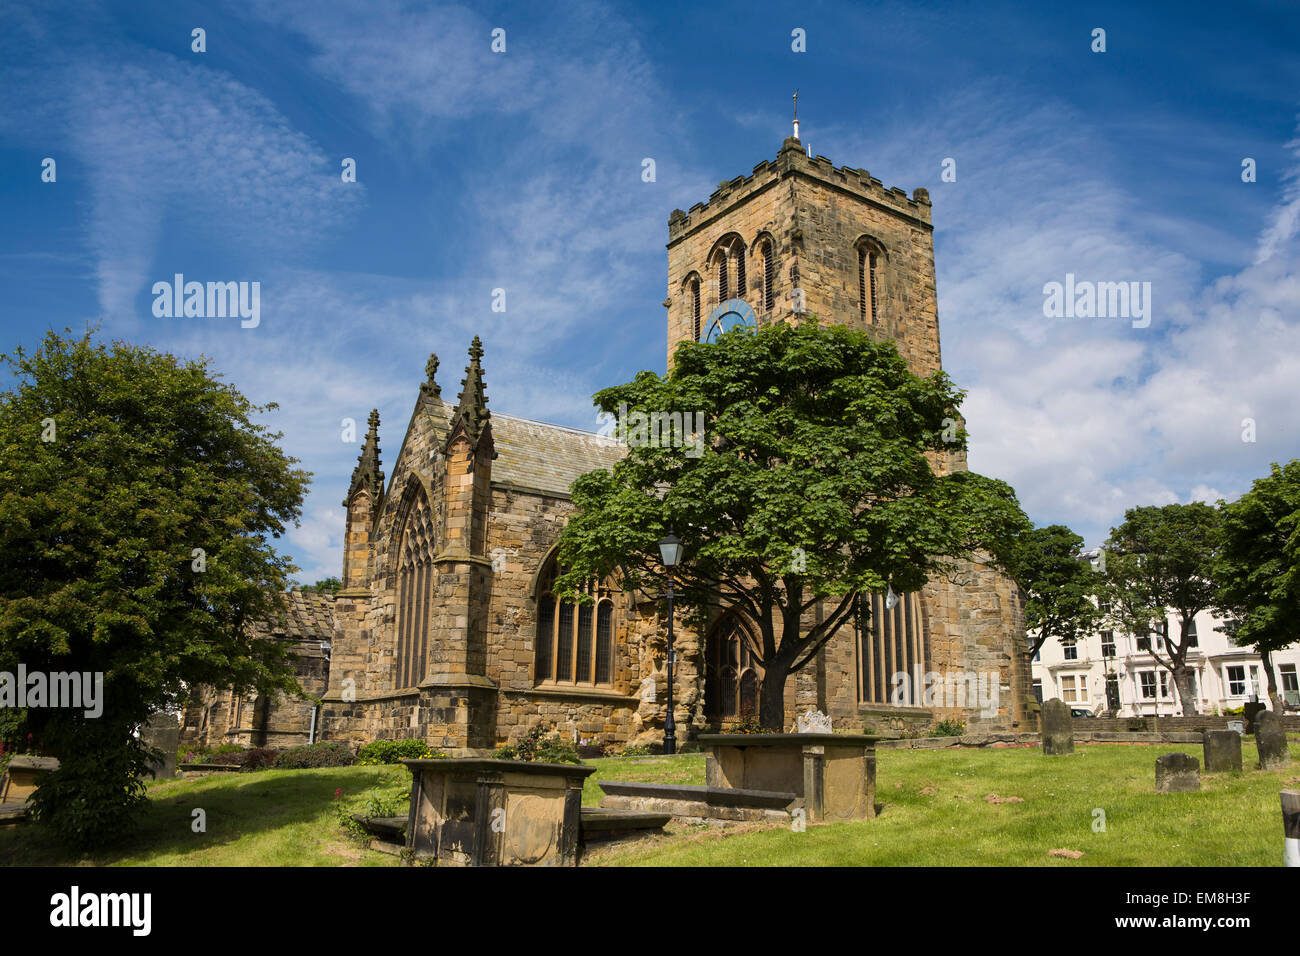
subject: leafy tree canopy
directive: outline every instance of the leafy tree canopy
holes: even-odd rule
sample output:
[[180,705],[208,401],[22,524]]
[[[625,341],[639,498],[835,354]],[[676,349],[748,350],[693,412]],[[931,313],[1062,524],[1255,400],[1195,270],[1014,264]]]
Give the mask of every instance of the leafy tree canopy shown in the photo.
[[[671,526],[686,546],[677,578],[682,600],[698,628],[721,608],[740,609],[758,626],[762,639],[752,650],[765,667],[760,712],[764,725],[777,728],[783,719],[780,694],[785,675],[803,665],[854,612],[857,595],[891,588],[898,593],[920,589],[930,575],[953,573],[954,561],[984,549],[1003,556],[1027,522],[1007,484],[964,471],[944,475],[935,465],[965,447],[957,409],[962,395],[942,371],[924,378],[913,375],[891,342],[874,342],[865,332],[808,322],[729,331],[712,344],[683,343],[667,377],[641,371],[633,381],[596,394],[595,405],[620,419],[620,436],[629,443],[628,455],[611,470],[584,474],[571,489],[577,512],[561,537],[558,587],[574,593],[588,578],[621,572],[625,587],[659,589],[665,585],[657,544]],[[632,416],[680,413],[697,440],[641,434]],[[829,603],[819,621],[804,618],[823,598]]]
[[1031,634],[1030,654],[1035,653],[1049,640],[1078,640],[1093,632],[1103,617],[1096,598],[1103,584],[1090,562],[1082,558],[1083,539],[1062,524],[1026,530],[1016,540],[1011,552],[1011,573],[1026,595],[1025,612],[1027,629]]
[[157,710],[176,708],[193,685],[208,684],[247,690],[297,689],[279,642],[258,638],[246,624],[280,612],[271,595],[284,590],[291,564],[271,544],[298,516],[309,475],[275,445],[279,437],[252,420],[275,405],[258,407],[212,374],[207,364],[117,342],[107,345],[67,334],[48,333],[38,351],[4,355],[17,384],[0,399],[0,668],[103,674],[103,716],[89,719],[76,709],[28,708],[25,729],[61,760],[64,769],[38,791],[37,815],[60,824],[62,834],[82,845],[104,838],[140,796],[134,779],[144,757],[131,731]]

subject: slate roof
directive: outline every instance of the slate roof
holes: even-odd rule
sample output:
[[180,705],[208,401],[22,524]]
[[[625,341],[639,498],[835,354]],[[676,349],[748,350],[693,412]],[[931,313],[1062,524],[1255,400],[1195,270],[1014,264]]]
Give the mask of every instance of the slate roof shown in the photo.
[[295,588],[283,594],[286,620],[283,627],[277,622],[258,620],[254,625],[259,633],[299,641],[315,642],[332,640],[334,631],[333,596]]
[[615,440],[590,432],[503,415],[493,415],[493,435],[498,456],[492,467],[492,481],[538,489],[567,496],[571,485],[581,475],[597,469],[609,469],[626,454],[626,448]]
[[[616,440],[592,432],[493,412],[490,421],[497,457],[493,462],[491,474],[493,482],[533,489],[567,497],[574,479],[590,471],[610,468],[626,454],[626,448]],[[456,406],[434,397],[427,408],[437,423],[435,434],[445,438]]]

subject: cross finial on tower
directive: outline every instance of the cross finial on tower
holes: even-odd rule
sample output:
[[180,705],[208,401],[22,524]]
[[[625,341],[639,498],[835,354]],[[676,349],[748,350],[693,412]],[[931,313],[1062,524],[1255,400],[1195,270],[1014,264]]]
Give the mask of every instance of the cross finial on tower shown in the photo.
[[796,140],[799,139],[799,123],[797,115],[797,103],[799,92],[797,88],[793,95],[794,108],[793,129],[793,135]]

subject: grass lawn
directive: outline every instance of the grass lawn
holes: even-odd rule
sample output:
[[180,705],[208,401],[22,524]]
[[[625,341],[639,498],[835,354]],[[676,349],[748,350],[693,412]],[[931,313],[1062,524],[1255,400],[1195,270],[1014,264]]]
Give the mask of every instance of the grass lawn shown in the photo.
[[[1154,758],[1176,749],[1201,757],[1199,745],[1080,745],[1073,756],[1046,758],[1035,748],[880,752],[878,761],[876,820],[808,827],[805,832],[757,825],[727,829],[673,825],[668,834],[592,851],[583,862],[588,865],[777,866],[1001,865],[1020,866],[1280,865],[1282,840],[1278,790],[1300,786],[1300,743],[1291,743],[1294,764],[1284,770],[1204,777],[1200,794],[1154,794]],[[366,850],[337,823],[335,790],[352,799],[373,790],[399,794],[409,780],[405,768],[372,766],[230,774],[152,784],[141,828],[112,849],[86,859],[65,856],[33,825],[0,830],[0,865],[232,866],[397,866],[396,857]],[[612,779],[703,784],[703,754],[590,760],[597,769],[584,786],[583,805],[597,805],[601,796],[596,780]],[[191,832],[193,809],[207,811],[207,833]],[[1257,761],[1252,741],[1243,741],[1243,762],[1248,769]],[[1081,851],[1079,860],[1048,857],[1052,849]],[[1105,831],[1093,831],[1097,808],[1104,812]],[[985,799],[992,794],[1024,800],[995,804]]]
[[[1258,759],[1250,738],[1243,741],[1244,774],[1203,776],[1200,794],[1154,794],[1154,760],[1161,754],[1180,750],[1201,759],[1200,745],[1078,745],[1074,755],[1048,758],[1035,748],[879,752],[877,774],[878,818],[870,821],[810,826],[800,834],[784,827],[715,828],[674,826],[668,835],[593,851],[584,861],[587,865],[782,866],[1004,865],[1009,866],[1281,866],[1282,830],[1278,791],[1300,785],[1300,764],[1269,773],[1251,769]],[[652,768],[656,776],[635,776],[611,765],[642,761],[592,761],[601,766],[592,779],[649,779],[702,784],[703,756],[673,757],[680,769],[674,777],[662,765]],[[1081,851],[1078,860],[1047,856],[1053,848]],[[1093,830],[1097,808],[1104,812],[1105,832]],[[1021,798],[1024,802],[990,803],[989,795]],[[1300,760],[1300,744],[1291,743],[1292,760]]]
[[[393,856],[366,850],[337,823],[334,792],[341,787],[344,797],[358,797],[372,788],[390,786],[410,776],[404,767],[369,766],[222,774],[150,784],[148,791],[150,805],[142,815],[141,826],[112,849],[86,858],[68,857],[32,823],[0,830],[0,865],[191,866],[395,866],[399,861]],[[206,811],[206,833],[192,832],[193,812],[196,808]]]

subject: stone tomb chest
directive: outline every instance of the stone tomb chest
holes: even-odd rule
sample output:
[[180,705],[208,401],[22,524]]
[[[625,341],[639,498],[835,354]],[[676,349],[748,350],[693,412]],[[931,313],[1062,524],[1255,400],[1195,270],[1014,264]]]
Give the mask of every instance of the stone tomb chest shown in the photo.
[[583,782],[595,767],[476,758],[404,760],[413,776],[406,844],[418,858],[432,858],[440,866],[575,866],[577,861]]
[[875,736],[809,733],[805,734],[734,734],[700,735],[699,742],[706,750],[706,785],[711,788],[759,791],[787,791],[802,799],[808,822],[816,822],[874,818],[875,812]]
[[37,789],[42,775],[59,769],[59,761],[54,758],[18,755],[11,758],[6,771],[0,778],[0,803],[25,804]]

